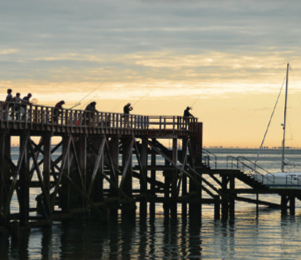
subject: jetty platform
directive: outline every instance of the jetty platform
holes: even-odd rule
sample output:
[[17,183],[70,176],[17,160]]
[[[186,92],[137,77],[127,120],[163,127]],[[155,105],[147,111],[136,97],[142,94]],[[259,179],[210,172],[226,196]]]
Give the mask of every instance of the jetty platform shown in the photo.
[[[179,216],[184,219],[201,219],[203,204],[213,205],[213,215],[215,219],[235,218],[235,200],[258,205],[264,205],[281,209],[282,214],[287,214],[288,208],[292,215],[295,211],[295,199],[301,199],[301,189],[272,189],[260,183],[240,169],[213,169],[210,165],[209,155],[203,148],[203,124],[196,118],[184,118],[180,116],[151,116],[102,112],[92,112],[64,109],[57,115],[54,107],[31,105],[24,106],[22,110],[14,106],[5,106],[5,102],[0,103],[0,231],[13,234],[15,230],[51,225],[56,221],[62,221],[77,217],[93,217],[103,221],[116,221],[120,218],[126,221],[134,221],[138,215],[141,221],[148,219],[154,222],[156,214],[161,211],[167,221],[175,221]],[[280,199],[278,203],[259,200],[259,194],[278,194]],[[12,138],[20,138],[19,154],[15,154],[11,145]],[[235,184],[238,180],[249,186],[245,189],[236,189]],[[256,199],[241,197],[240,194],[256,194]]]

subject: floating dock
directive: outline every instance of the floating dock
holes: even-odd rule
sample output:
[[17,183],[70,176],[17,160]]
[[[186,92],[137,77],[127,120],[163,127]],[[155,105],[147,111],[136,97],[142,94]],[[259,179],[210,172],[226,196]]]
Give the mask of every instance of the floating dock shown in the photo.
[[[54,108],[34,105],[25,107],[22,115],[17,114],[20,110],[12,106],[9,111],[5,103],[0,103],[0,175],[0,231],[13,233],[14,229],[51,225],[55,221],[61,221],[79,216],[94,217],[102,221],[117,221],[119,217],[128,221],[134,221],[138,214],[141,221],[148,218],[154,222],[157,207],[160,206],[166,220],[176,220],[179,215],[185,220],[188,218],[201,219],[202,204],[213,204],[213,214],[215,219],[235,218],[235,201],[242,201],[259,205],[263,205],[280,208],[283,215],[289,210],[292,215],[295,211],[295,199],[301,199],[301,189],[273,189],[261,184],[239,169],[211,169],[202,147],[203,125],[195,118],[185,118],[178,116],[147,116],[100,112],[95,113],[79,110],[64,110],[57,116]],[[279,204],[259,200],[259,194],[275,194],[281,195]],[[19,155],[17,161],[13,160],[11,140],[14,136],[20,139]],[[235,181],[243,181],[249,189],[235,189]],[[239,194],[256,194],[256,199],[240,197]],[[12,202],[14,208],[18,212],[12,212]],[[33,202],[32,194],[36,194]]]

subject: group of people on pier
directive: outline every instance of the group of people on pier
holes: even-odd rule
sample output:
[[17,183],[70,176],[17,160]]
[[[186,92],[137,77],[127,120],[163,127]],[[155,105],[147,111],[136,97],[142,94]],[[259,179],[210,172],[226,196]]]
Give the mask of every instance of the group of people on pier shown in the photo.
[[[20,93],[16,93],[16,95],[14,98],[12,95],[12,91],[13,90],[9,89],[7,90],[7,94],[4,105],[3,106],[4,113],[3,114],[3,118],[6,119],[8,118],[8,112],[11,108],[15,107],[14,108],[13,110],[16,115],[16,117],[17,121],[20,117],[21,114],[21,119],[25,117],[25,113],[26,107],[28,104],[31,104],[30,101],[29,101],[32,96],[31,93],[28,93],[27,96],[23,97],[21,100]],[[14,116],[13,111],[11,115],[12,117]]]
[[[2,108],[3,110],[3,119],[8,119],[10,109],[11,111],[10,115],[13,119],[15,115],[17,120],[19,120],[21,115],[21,120],[23,120],[26,114],[26,110],[27,104],[31,106],[34,102],[29,101],[33,94],[29,93],[25,96],[21,100],[20,93],[16,93],[14,98],[12,94],[12,89],[8,89],[6,98]],[[81,123],[83,125],[89,125],[89,121],[93,120],[95,115],[98,111],[96,109],[96,102],[94,101],[88,104],[85,109],[85,114],[84,118]],[[63,108],[65,101],[61,100],[54,106],[53,115],[53,122],[58,124],[59,115],[62,114]],[[129,125],[129,115],[133,108],[129,102],[123,108],[124,125],[127,126]],[[194,117],[189,111],[193,108],[187,107],[184,111],[183,115],[185,122],[189,123],[188,122],[190,117]]]

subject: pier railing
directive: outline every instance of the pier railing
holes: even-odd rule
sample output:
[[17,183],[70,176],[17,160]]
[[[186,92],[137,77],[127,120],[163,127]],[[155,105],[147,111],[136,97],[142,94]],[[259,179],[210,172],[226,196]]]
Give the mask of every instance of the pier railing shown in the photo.
[[84,128],[105,128],[136,129],[147,130],[151,129],[162,130],[179,130],[194,131],[196,130],[195,126],[197,122],[197,118],[186,118],[179,116],[155,116],[133,115],[135,114],[126,115],[121,113],[99,112],[95,112],[82,110],[60,109],[46,106],[11,103],[0,102],[0,119],[2,126],[6,124],[13,123],[13,125],[24,124],[36,124],[51,126],[66,126]]
[[204,165],[210,168],[212,168],[216,169],[217,167],[217,156],[206,149],[203,148],[202,151],[202,161]]
[[234,168],[239,169],[251,177],[257,177],[253,179],[255,179],[260,182],[264,184],[271,186],[271,185],[275,185],[275,176],[273,175],[269,172],[258,165],[254,163],[248,159],[244,157],[240,156],[239,157],[227,156],[227,168]]

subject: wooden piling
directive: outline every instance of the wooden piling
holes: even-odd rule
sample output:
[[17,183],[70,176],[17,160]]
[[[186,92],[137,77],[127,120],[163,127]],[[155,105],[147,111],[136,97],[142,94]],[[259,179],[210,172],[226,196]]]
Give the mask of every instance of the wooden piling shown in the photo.
[[[82,111],[64,110],[57,122],[52,121],[53,108],[37,106],[27,107],[27,114],[23,119],[15,117],[9,120],[3,118],[3,110],[0,110],[0,228],[8,228],[13,220],[22,227],[27,225],[34,226],[51,225],[53,220],[62,220],[77,216],[83,217],[94,216],[103,221],[107,220],[107,211],[109,211],[109,221],[117,221],[121,210],[122,221],[134,221],[136,214],[136,204],[140,203],[140,218],[143,223],[148,217],[152,223],[155,219],[157,206],[162,204],[165,221],[177,221],[178,206],[181,202],[182,209],[181,216],[184,224],[188,215],[190,223],[201,224],[202,204],[213,205],[214,218],[219,219],[222,212],[222,219],[235,218],[235,200],[243,201],[256,204],[256,211],[258,216],[258,204],[281,207],[282,214],[286,214],[288,200],[291,215],[295,214],[295,199],[301,197],[301,190],[280,190],[261,187],[252,187],[253,183],[246,178],[239,178],[243,173],[236,169],[213,170],[203,162],[202,137],[202,123],[198,123],[196,118],[185,119],[178,116],[150,116],[130,115],[128,123],[124,124],[123,114],[98,112],[93,115]],[[281,195],[281,204],[259,201],[258,194],[272,193]],[[17,163],[12,159],[11,136],[20,137],[20,148]],[[30,188],[41,191],[37,198],[37,208],[30,208]],[[235,187],[236,179],[246,182],[252,188],[240,190]],[[14,193],[17,194],[17,214],[12,214],[10,209]],[[255,199],[239,197],[239,193],[257,194]],[[52,137],[59,137],[63,140],[54,146]],[[40,137],[39,143],[35,144],[32,137]],[[37,212],[37,217],[30,216],[29,212]],[[164,143],[172,141],[171,149]],[[177,147],[182,140],[182,148]],[[0,108],[4,105],[0,101]],[[133,183],[139,184],[133,187]],[[207,196],[203,197],[203,191]],[[58,156],[53,155],[60,152]]]

